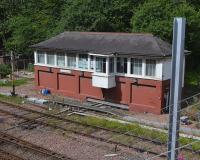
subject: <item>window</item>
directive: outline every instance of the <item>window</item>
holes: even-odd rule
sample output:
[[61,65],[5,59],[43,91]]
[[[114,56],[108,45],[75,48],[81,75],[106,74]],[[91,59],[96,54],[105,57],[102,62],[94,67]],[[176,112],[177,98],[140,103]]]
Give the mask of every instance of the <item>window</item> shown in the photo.
[[127,58],[119,57],[117,57],[117,72],[120,73],[127,73]]
[[47,64],[51,65],[55,65],[55,55],[53,54],[47,54]]
[[[65,65],[65,55],[58,54],[57,57],[57,66],[62,67],[66,66]],[[64,53],[63,52],[63,54],[64,54]]]
[[37,63],[44,64],[45,64],[45,54],[41,52],[38,52],[37,55]]
[[106,73],[106,58],[100,57],[96,57],[96,72]]
[[146,76],[155,76],[156,70],[156,60],[146,59]]
[[94,56],[92,55],[90,55],[90,69],[93,70],[94,68]]
[[114,71],[114,59],[115,58],[111,57],[109,59],[109,73],[113,73]]
[[132,58],[131,59],[131,74],[140,75],[142,75],[142,59]]
[[67,57],[67,63],[68,67],[73,68],[77,67],[76,66],[76,54],[68,54]]
[[88,55],[86,54],[79,54],[79,56],[78,67],[82,69],[88,69]]

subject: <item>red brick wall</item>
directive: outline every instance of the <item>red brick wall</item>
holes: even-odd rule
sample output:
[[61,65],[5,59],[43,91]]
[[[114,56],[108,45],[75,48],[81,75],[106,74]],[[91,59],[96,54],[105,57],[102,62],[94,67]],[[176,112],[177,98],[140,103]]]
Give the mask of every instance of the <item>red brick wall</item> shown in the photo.
[[90,97],[98,99],[105,100],[113,102],[125,104],[129,105],[129,111],[145,112],[149,112],[153,113],[160,114],[163,106],[164,106],[164,93],[166,89],[169,85],[169,81],[164,81],[152,80],[140,79],[136,80],[132,78],[116,76],[116,87],[109,89],[105,89],[94,87],[92,85],[92,78],[91,73],[87,72],[73,71],[69,74],[65,73],[59,73],[60,69],[52,68],[51,70],[47,67],[35,66],[35,78],[38,89],[45,88],[49,88],[52,92],[56,93],[60,93],[66,96],[78,99],[83,100],[87,97]]

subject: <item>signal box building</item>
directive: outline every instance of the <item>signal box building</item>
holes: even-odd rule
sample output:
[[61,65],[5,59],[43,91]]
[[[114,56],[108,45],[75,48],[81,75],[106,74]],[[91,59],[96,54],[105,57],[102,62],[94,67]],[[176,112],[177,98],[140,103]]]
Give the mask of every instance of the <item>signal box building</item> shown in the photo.
[[127,105],[130,111],[147,112],[158,114],[162,113],[164,107],[168,105],[171,68],[171,45],[157,37],[150,34],[120,33],[78,32],[64,32],[52,38],[32,46],[34,48],[35,66],[35,80],[38,89],[48,88],[53,93],[58,93],[65,96],[81,100],[85,100],[89,98],[106,101],[119,104]]

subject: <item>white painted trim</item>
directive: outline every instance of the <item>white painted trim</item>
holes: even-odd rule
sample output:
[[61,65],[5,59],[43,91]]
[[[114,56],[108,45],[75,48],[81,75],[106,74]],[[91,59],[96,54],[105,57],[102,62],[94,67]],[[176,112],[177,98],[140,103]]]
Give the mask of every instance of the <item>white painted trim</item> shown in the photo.
[[37,57],[37,51],[34,51],[34,64],[36,64],[38,62]]
[[79,56],[79,54],[76,54],[76,68],[78,68]]
[[127,75],[130,75],[131,73],[131,58],[127,58]]
[[158,61],[160,60],[156,61],[156,67],[155,74],[156,72],[156,77],[160,79],[163,79],[163,75],[162,77],[163,73],[163,65],[162,61]]
[[45,51],[44,57],[45,65],[47,65],[47,53]]
[[146,59],[142,59],[142,76],[143,78],[146,74],[145,75],[146,69]]
[[[41,64],[33,64],[36,66],[49,67],[61,69],[66,69],[70,70],[81,71],[90,72],[96,75],[107,76],[112,75],[121,76],[133,78],[145,79],[158,80],[163,80],[161,79],[156,77],[142,76],[140,75],[126,74],[115,73],[109,74],[108,75],[105,73],[94,72],[94,70],[90,70],[77,68],[63,67],[49,65]],[[94,62],[95,64],[95,61]]]
[[[90,72],[100,74],[94,71],[96,71],[96,57],[102,56],[106,58],[106,73],[103,73],[104,77],[106,75],[112,75],[129,77],[134,78],[148,79],[157,80],[162,80],[165,78],[163,77],[164,71],[164,62],[167,60],[171,60],[171,58],[167,57],[168,58],[157,59],[156,62],[156,76],[154,77],[147,76],[145,75],[146,65],[146,59],[150,59],[148,58],[139,58],[142,59],[142,75],[137,75],[131,74],[131,58],[137,58],[135,57],[127,57],[127,74],[123,74],[119,73],[116,72],[117,68],[117,57],[114,57],[114,73],[110,74],[109,71],[109,62],[108,57],[112,57],[114,56],[92,54],[88,53],[88,69],[82,69],[78,68],[79,54],[74,54],[76,57],[76,66],[74,69],[73,67],[71,68],[67,66],[68,64],[67,60],[68,58],[67,54],[65,54],[65,65],[64,67],[60,66],[57,66],[57,58],[55,58],[55,66],[53,65],[47,65],[47,53],[45,52],[44,56],[45,64],[41,64],[37,63],[37,51],[35,51],[34,54],[35,61],[35,65],[50,67],[66,69],[73,70]],[[90,57],[91,55],[94,56],[94,70],[90,69]],[[57,57],[57,55],[54,56]],[[121,57],[120,55],[119,57]]]
[[89,51],[88,55],[92,55],[95,56],[99,57],[97,56],[102,57],[102,56],[105,57],[114,57],[114,55],[110,55],[100,54],[90,53]]
[[109,57],[106,57],[106,74],[109,75]]
[[57,61],[57,54],[55,52],[54,57],[54,65],[57,66],[58,66]]

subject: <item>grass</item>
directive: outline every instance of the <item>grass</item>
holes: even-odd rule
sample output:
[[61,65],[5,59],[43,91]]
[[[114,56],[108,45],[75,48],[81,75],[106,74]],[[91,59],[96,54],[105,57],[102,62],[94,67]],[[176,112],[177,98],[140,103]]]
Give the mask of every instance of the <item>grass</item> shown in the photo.
[[[26,78],[21,78],[23,79],[18,79],[14,81],[15,86],[18,86],[26,84],[28,81],[28,79]],[[12,81],[8,80],[10,81],[5,82],[5,83],[1,81],[0,82],[0,87],[11,87],[12,85]]]
[[0,93],[0,100],[3,101],[10,103],[18,104],[22,104],[23,100],[24,99],[18,96],[11,96],[1,95]]
[[[142,127],[138,124],[133,123],[131,124],[121,124],[120,122],[110,121],[105,119],[93,117],[92,117],[72,116],[72,119],[76,120],[84,124],[85,124],[102,127],[105,128],[122,132],[123,133],[129,132],[128,133],[133,135],[151,139],[152,140],[156,140],[165,143],[167,143],[168,137],[166,133],[161,132],[145,128]],[[181,137],[180,138],[180,145],[185,145],[189,143],[193,143],[193,144],[190,146],[196,151],[200,149],[200,142],[195,143],[195,140],[189,138]]]

